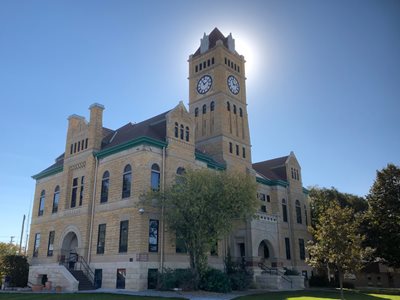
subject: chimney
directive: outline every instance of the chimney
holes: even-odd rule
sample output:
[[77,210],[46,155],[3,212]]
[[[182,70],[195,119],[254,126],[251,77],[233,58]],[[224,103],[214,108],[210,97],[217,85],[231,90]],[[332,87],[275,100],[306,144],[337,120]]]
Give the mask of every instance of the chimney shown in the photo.
[[103,137],[103,127],[102,122],[104,106],[100,104],[96,103],[94,103],[89,107],[90,111],[89,133],[89,148],[93,148],[93,150],[100,150],[101,148],[101,144]]

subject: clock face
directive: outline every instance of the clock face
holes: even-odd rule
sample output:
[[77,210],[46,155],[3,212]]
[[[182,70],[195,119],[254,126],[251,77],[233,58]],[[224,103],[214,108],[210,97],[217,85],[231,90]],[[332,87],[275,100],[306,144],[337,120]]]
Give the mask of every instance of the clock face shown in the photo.
[[207,93],[210,89],[212,85],[212,77],[208,75],[203,75],[199,80],[197,84],[197,91],[199,94],[203,94]]
[[239,93],[240,89],[239,83],[237,79],[232,75],[229,75],[227,79],[227,84],[229,88],[230,91],[235,95],[237,95]]

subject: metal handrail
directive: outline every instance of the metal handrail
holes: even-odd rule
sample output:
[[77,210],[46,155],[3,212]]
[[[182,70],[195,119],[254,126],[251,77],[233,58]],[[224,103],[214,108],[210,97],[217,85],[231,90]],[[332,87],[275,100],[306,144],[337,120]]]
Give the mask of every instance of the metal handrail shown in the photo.
[[95,277],[94,273],[89,266],[83,256],[76,255],[75,259],[71,261],[71,257],[67,258],[65,256],[61,256],[59,259],[59,263],[60,265],[64,265],[68,270],[79,270],[83,271],[83,272],[92,284],[93,286],[94,284],[94,277]]
[[272,275],[274,271],[276,275],[278,275],[286,281],[290,283],[292,289],[293,285],[293,283],[291,279],[286,276],[283,272],[278,270],[277,268],[273,268],[269,267],[264,263],[259,261],[258,266],[263,270],[262,273],[268,273]]

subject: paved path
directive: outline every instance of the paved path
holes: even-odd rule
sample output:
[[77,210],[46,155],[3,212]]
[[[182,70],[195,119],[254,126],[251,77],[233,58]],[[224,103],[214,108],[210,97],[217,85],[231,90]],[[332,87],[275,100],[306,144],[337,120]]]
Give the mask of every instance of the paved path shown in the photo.
[[[217,293],[201,291],[193,291],[189,292],[179,291],[160,291],[154,290],[138,291],[134,291],[115,289],[108,289],[102,288],[97,290],[87,291],[81,291],[78,293],[109,293],[122,294],[142,296],[165,297],[185,298],[192,300],[209,300],[213,299],[220,300],[228,300],[236,298],[242,296],[257,293],[268,292],[261,290],[253,290],[228,293]],[[271,292],[271,290],[268,291]]]

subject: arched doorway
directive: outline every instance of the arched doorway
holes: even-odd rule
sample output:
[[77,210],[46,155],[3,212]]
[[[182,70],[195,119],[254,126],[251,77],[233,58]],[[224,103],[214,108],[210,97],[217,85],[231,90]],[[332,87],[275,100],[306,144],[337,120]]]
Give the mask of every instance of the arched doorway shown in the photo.
[[79,243],[78,242],[78,238],[75,232],[69,231],[65,236],[62,242],[61,253],[61,258],[64,263],[69,263],[67,264],[70,269],[73,269],[76,261],[77,261],[79,255],[78,250]]
[[266,241],[263,240],[259,245],[258,250],[258,256],[260,256],[262,260],[268,260],[270,257],[270,250]]

